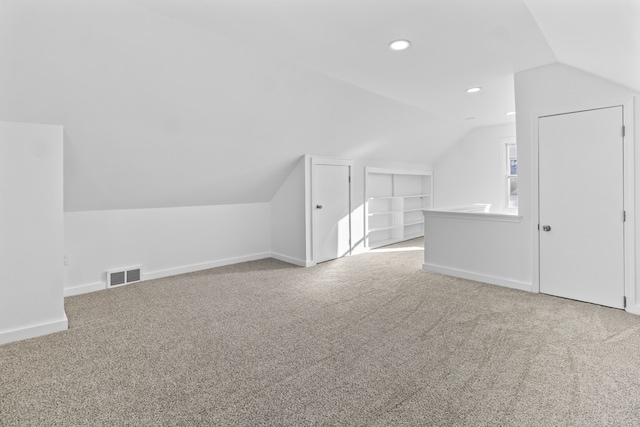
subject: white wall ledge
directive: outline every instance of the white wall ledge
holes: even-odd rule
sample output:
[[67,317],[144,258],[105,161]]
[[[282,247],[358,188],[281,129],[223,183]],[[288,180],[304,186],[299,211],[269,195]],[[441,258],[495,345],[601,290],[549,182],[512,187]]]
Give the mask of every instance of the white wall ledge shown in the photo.
[[468,212],[432,209],[426,210],[426,208],[423,212],[426,218],[430,217],[469,220],[475,220],[499,222],[508,222],[517,223],[521,222],[522,216],[517,214],[505,213]]

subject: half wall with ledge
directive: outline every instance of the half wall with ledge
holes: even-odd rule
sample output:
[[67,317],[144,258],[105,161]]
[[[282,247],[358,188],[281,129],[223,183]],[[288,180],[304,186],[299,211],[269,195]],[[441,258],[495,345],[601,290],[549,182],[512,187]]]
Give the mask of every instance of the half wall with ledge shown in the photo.
[[491,204],[472,204],[471,205],[423,210],[424,220],[424,257],[423,270],[522,290],[531,291],[531,279],[527,269],[528,253],[521,244],[529,231],[521,221],[522,217],[515,212],[491,212]]

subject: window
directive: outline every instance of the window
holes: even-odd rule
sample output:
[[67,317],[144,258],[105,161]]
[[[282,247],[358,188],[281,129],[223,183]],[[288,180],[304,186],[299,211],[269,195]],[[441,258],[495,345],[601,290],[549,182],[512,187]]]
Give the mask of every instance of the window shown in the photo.
[[506,173],[506,191],[507,201],[506,205],[508,209],[518,209],[518,193],[517,176],[518,172],[517,161],[517,144],[510,142],[506,144],[505,154],[506,153],[505,165]]

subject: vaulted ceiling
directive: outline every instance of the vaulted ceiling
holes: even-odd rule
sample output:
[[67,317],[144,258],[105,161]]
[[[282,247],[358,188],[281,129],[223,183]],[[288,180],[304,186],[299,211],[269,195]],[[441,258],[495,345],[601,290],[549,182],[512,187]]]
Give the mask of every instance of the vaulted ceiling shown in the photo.
[[[65,210],[115,209],[258,202],[270,199],[299,156],[306,153],[362,159],[387,159],[400,162],[431,163],[447,148],[474,127],[513,122],[505,113],[514,109],[513,76],[515,72],[559,61],[640,91],[640,3],[636,0],[99,0],[0,0],[0,119],[65,125]],[[394,39],[411,39],[412,48],[399,52],[388,50],[388,43]],[[481,92],[468,95],[466,88],[480,86]]]

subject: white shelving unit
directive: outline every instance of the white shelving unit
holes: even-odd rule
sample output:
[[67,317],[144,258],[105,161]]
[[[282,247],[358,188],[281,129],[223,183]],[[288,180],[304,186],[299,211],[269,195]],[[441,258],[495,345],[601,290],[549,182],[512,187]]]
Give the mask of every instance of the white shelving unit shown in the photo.
[[375,248],[419,237],[424,235],[423,218],[422,210],[432,208],[432,173],[374,168],[366,168],[365,235],[365,245],[369,248]]

